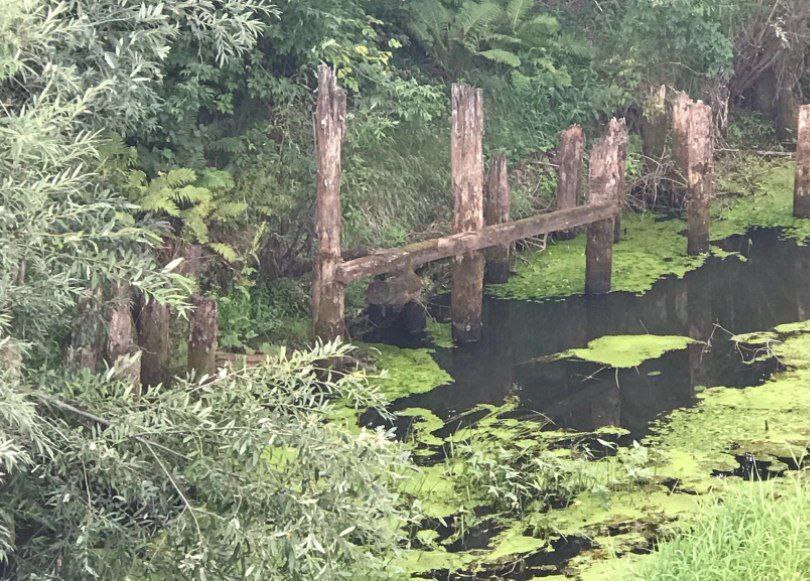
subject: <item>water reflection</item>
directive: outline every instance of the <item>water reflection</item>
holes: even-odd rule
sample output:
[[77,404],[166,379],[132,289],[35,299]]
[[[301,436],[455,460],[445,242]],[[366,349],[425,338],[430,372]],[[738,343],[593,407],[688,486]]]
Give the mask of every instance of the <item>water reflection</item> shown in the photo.
[[[737,236],[722,242],[723,249],[741,253],[746,259],[714,259],[682,279],[666,278],[643,296],[622,293],[537,302],[485,299],[483,341],[454,349],[438,350],[434,358],[455,379],[452,384],[396,402],[394,407],[426,407],[446,418],[482,403],[500,404],[509,395],[516,394],[525,410],[543,413],[561,427],[587,431],[606,425],[619,425],[630,430],[635,438],[643,435],[650,421],[662,413],[694,404],[697,386],[747,386],[763,382],[773,370],[773,363],[745,365],[728,335],[767,329],[783,323],[805,320],[810,310],[810,248],[780,240],[775,230],[757,230],[746,236]],[[588,344],[590,340],[606,335],[628,335],[647,333],[688,336],[702,342],[628,370],[601,369],[599,365],[577,361],[537,362],[538,358]],[[371,338],[414,347],[421,339],[390,332]]]

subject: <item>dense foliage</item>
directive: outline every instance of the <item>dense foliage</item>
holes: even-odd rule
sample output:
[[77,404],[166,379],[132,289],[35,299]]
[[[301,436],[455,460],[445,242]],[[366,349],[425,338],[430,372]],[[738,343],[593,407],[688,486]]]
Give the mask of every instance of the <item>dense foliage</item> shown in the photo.
[[[805,75],[810,11],[803,0],[417,0],[406,2],[362,0],[5,0],[0,18],[0,575],[22,578],[371,578],[388,574],[410,512],[396,492],[398,478],[413,466],[382,431],[351,432],[332,418],[386,403],[361,372],[339,374],[322,369],[326,362],[349,357],[347,346],[317,346],[310,352],[281,352],[258,369],[226,371],[199,384],[179,377],[173,385],[138,393],[113,370],[101,375],[67,369],[61,362],[78,300],[109,294],[120,282],[132,285],[141,299],[165,302],[182,318],[195,283],[180,274],[171,251],[186,243],[201,244],[206,254],[200,287],[219,296],[224,348],[304,338],[314,184],[311,120],[315,69],[322,61],[334,67],[350,98],[342,194],[346,249],[391,245],[442,230],[449,217],[448,89],[451,82],[469,82],[486,90],[486,152],[506,151],[512,170],[515,216],[548,206],[555,182],[550,162],[560,129],[579,122],[592,132],[617,110],[633,116],[650,87],[664,82],[711,101],[722,118],[729,103],[753,105],[766,117],[739,117],[771,139],[769,126],[810,83]],[[523,472],[505,460],[516,456],[509,447],[458,448],[476,486],[497,491],[501,510],[514,510],[538,495],[567,497],[593,485],[587,474],[574,471],[558,483],[562,465],[549,455],[540,456]]]

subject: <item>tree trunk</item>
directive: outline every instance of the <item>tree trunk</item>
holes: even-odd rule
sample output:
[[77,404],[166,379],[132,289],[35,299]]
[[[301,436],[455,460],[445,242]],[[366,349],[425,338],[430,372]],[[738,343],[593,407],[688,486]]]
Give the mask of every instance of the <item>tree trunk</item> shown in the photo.
[[316,153],[318,166],[317,175],[317,199],[315,213],[315,229],[317,240],[317,252],[313,269],[312,302],[313,334],[317,338],[328,342],[343,336],[345,332],[344,310],[345,292],[343,285],[335,280],[335,271],[341,260],[341,223],[342,215],[340,199],[341,162],[342,143],[345,133],[346,93],[338,87],[334,71],[322,64],[318,70],[319,84],[314,126]]
[[[582,175],[582,170],[585,139],[581,126],[575,125],[565,130],[561,135],[561,140],[556,159],[557,167],[556,210],[562,210],[573,208],[579,205]],[[561,239],[570,239],[576,236],[577,231],[573,229],[557,233],[557,237]]]
[[[451,167],[451,182],[454,201],[454,233],[478,231],[484,226],[483,203],[483,92],[467,85],[452,85]],[[482,321],[483,280],[485,263],[483,254],[477,251],[458,256],[454,258],[452,293],[451,297],[452,331],[454,339],[459,342],[474,342],[480,340]]]
[[188,370],[198,380],[205,375],[212,376],[216,371],[216,359],[218,328],[217,303],[212,298],[197,297],[194,300],[194,308],[189,321]]
[[[487,186],[485,192],[486,196],[484,213],[486,225],[506,223],[510,221],[510,189],[505,155],[499,154],[493,157],[487,177]],[[488,283],[499,284],[507,282],[510,274],[510,244],[503,244],[491,248],[486,251],[487,262],[486,267],[486,279]]]

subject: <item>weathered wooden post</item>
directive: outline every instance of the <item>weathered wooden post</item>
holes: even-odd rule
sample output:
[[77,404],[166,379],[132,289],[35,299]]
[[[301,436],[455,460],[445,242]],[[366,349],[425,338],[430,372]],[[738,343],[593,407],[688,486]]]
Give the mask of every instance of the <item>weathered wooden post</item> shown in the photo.
[[[451,135],[451,183],[454,202],[454,234],[480,230],[484,225],[483,202],[483,92],[470,86],[453,84],[451,92],[452,110]],[[483,254],[478,250],[454,257],[451,303],[452,333],[457,342],[474,342],[480,340],[482,321],[483,280],[485,262]]]
[[72,370],[86,369],[96,372],[100,361],[104,346],[104,320],[102,308],[103,298],[103,289],[101,285],[85,290],[77,300],[76,315],[73,323],[69,347],[67,351],[67,364]]
[[317,252],[313,266],[312,305],[313,334],[317,338],[328,342],[344,335],[345,328],[344,315],[345,286],[335,279],[336,268],[341,261],[341,224],[342,214],[340,200],[341,158],[342,141],[345,134],[346,96],[344,91],[338,87],[334,71],[322,64],[318,71],[319,85],[314,123],[315,145],[317,160],[317,197],[315,213],[315,229],[317,241]]
[[[609,292],[611,287],[612,251],[614,232],[614,217],[592,223],[588,226],[586,248],[586,273],[585,290],[586,294],[597,294]],[[608,202],[612,201],[618,205],[619,178],[618,173],[619,144],[614,140],[614,135],[611,131],[607,136],[597,141],[591,151],[589,169],[589,200],[591,204]]]
[[[509,222],[510,218],[510,190],[506,158],[503,154],[496,154],[491,161],[487,176],[484,213],[486,225],[491,225]],[[486,253],[486,280],[490,283],[499,284],[507,282],[510,274],[510,250],[511,244],[503,244],[488,249]]]
[[170,314],[168,306],[160,303],[154,299],[150,299],[143,305],[136,323],[138,341],[141,351],[141,382],[143,386],[148,387],[164,383],[168,380],[168,369],[170,354]]
[[798,218],[810,218],[810,104],[801,106],[799,111],[796,156],[796,170],[794,192],[794,216]]
[[621,120],[615,119],[611,119],[609,130],[612,138],[617,145],[617,165],[618,189],[617,193],[618,209],[614,222],[614,243],[618,243],[621,239],[621,215],[626,197],[626,172],[628,140],[628,131],[626,121],[623,117]]
[[687,158],[688,162],[687,181],[688,187],[686,204],[688,228],[688,254],[693,255],[709,252],[709,221],[710,201],[714,186],[713,157],[714,156],[712,110],[709,106],[699,101],[691,105],[689,111],[688,140]]
[[674,162],[674,173],[672,177],[674,194],[673,200],[677,205],[681,201],[686,188],[688,169],[688,133],[690,113],[690,108],[693,102],[686,93],[680,92],[675,95],[672,105],[672,155]]
[[648,96],[644,104],[641,129],[642,145],[642,153],[645,159],[644,163],[649,171],[657,169],[665,155],[668,130],[668,120],[666,104],[667,90],[666,85],[662,85]]
[[[581,186],[582,166],[585,142],[584,132],[580,126],[575,125],[562,132],[560,144],[556,158],[557,172],[556,201],[556,210],[563,210],[576,207],[579,203]],[[570,230],[557,233],[557,237],[561,239],[572,239],[576,234],[576,230]]]
[[213,375],[216,371],[216,359],[218,328],[218,316],[216,300],[206,297],[194,297],[194,309],[189,318],[188,369],[198,379],[204,375]]
[[140,387],[141,377],[141,363],[139,350],[135,344],[133,336],[134,323],[131,308],[131,286],[127,284],[115,284],[112,288],[112,300],[108,317],[108,325],[105,352],[106,361],[112,367],[116,367],[118,377],[125,378],[131,381],[133,385]]

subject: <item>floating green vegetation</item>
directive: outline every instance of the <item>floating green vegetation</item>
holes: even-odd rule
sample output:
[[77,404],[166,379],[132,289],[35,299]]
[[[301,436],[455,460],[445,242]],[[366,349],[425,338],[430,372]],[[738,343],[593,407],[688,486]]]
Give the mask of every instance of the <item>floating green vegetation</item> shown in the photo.
[[378,368],[384,371],[381,376],[372,380],[390,401],[410,395],[428,392],[441,385],[446,384],[452,381],[452,377],[437,364],[432,356],[432,351],[428,349],[408,349],[382,344],[369,345],[373,350],[372,354]]
[[667,352],[684,349],[695,341],[687,337],[645,334],[645,335],[604,336],[590,342],[586,348],[572,349],[555,356],[554,359],[575,358],[601,364],[615,368],[631,368],[639,366],[645,361],[659,358]]
[[[677,410],[653,425],[650,435],[634,446],[617,448],[615,455],[596,460],[571,442],[604,442],[621,429],[609,428],[585,435],[544,430],[542,418],[517,418],[517,400],[501,406],[478,406],[475,421],[444,438],[436,436],[439,419],[424,410],[406,410],[405,415],[415,418],[414,446],[444,446],[447,460],[422,469],[404,480],[400,490],[428,517],[450,524],[454,532],[442,540],[428,528],[414,535],[420,542],[405,553],[399,565],[414,575],[439,570],[474,572],[495,572],[535,554],[550,551],[558,540],[574,537],[592,541],[564,567],[566,574],[588,579],[633,578],[632,567],[645,558],[634,553],[652,547],[657,540],[686,529],[703,513],[705,493],[721,494],[747,484],[740,478],[730,476],[741,468],[736,457],[749,454],[772,471],[788,470],[785,459],[802,457],[810,445],[810,321],[781,326],[770,332],[772,353],[788,367],[763,385],[744,389],[711,387],[695,395],[699,402],[694,408]],[[645,337],[640,344],[633,338],[599,356],[599,362],[629,368],[648,358],[689,345],[687,337]],[[448,546],[483,522],[492,535],[485,548],[448,552]],[[625,350],[624,343],[637,345]]]
[[[682,233],[685,223],[677,219],[661,220],[650,214],[632,214],[624,217],[622,222],[625,233],[621,241],[614,246],[613,277],[613,290],[642,293],[650,289],[656,281],[667,275],[681,276],[703,264],[708,256],[690,256],[686,254],[686,243]],[[487,292],[500,298],[535,300],[549,297],[574,295],[584,293],[585,265],[585,234],[572,240],[552,242],[545,251],[519,255],[515,274],[506,284],[489,286]]]
[[[735,234],[743,234],[753,227],[780,227],[788,237],[803,241],[810,236],[810,220],[795,219],[792,214],[794,168],[792,164],[756,162],[758,172],[743,179],[739,173],[728,173],[720,177],[719,189],[728,192],[738,192],[742,195],[723,195],[714,203],[711,236],[716,241]],[[651,214],[630,214],[623,217],[622,224],[625,231],[621,242],[614,246],[613,290],[642,293],[650,289],[656,281],[667,275],[681,277],[705,263],[706,255],[694,257],[686,255],[685,222],[677,219],[661,220]],[[584,292],[585,263],[585,235],[580,235],[575,240],[552,242],[545,251],[521,254],[518,258],[515,275],[506,284],[489,286],[487,292],[496,297],[509,299],[538,300],[551,297],[575,295]],[[711,255],[721,258],[738,255],[713,247]]]
[[438,348],[449,349],[455,347],[452,337],[452,331],[450,322],[441,323],[430,317],[427,324],[426,332],[433,345]]
[[810,236],[810,220],[793,218],[793,197],[795,170],[795,164],[783,162],[763,162],[750,157],[745,177],[741,172],[731,173],[721,177],[719,181],[719,189],[744,195],[733,196],[725,196],[720,203],[714,205],[711,229],[712,240],[717,240],[736,234],[743,233],[752,227],[777,227],[782,229],[786,236],[801,242]]

